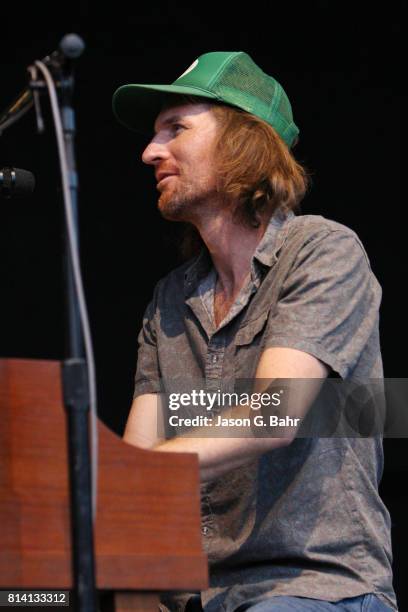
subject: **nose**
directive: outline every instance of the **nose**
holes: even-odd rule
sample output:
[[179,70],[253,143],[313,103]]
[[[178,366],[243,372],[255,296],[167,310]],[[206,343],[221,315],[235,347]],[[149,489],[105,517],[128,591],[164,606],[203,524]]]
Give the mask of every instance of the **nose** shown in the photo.
[[142,154],[142,161],[147,164],[154,165],[159,162],[169,157],[169,153],[166,147],[163,143],[158,142],[156,135],[150,142],[145,149]]

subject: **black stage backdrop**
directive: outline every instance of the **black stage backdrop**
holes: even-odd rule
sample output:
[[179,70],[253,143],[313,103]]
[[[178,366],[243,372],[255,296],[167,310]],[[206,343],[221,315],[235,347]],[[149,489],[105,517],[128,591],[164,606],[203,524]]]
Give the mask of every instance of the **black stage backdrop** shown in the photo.
[[[313,172],[313,188],[302,204],[303,213],[320,214],[352,227],[363,241],[375,273],[382,286],[381,334],[385,376],[407,377],[406,345],[405,266],[404,186],[407,172],[403,130],[406,105],[402,95],[405,1],[381,3],[319,1],[303,3],[254,3],[241,8],[199,3],[148,3],[132,10],[119,1],[103,9],[89,2],[41,5],[40,11],[20,5],[4,19],[0,42],[2,63],[0,110],[5,109],[27,82],[26,66],[55,50],[64,33],[77,32],[88,46],[77,64],[75,100],[78,133],[76,147],[80,185],[80,218],[81,258],[95,351],[100,417],[117,432],[122,433],[131,401],[139,331],[142,315],[157,281],[178,263],[176,226],[162,220],[156,209],[157,194],[152,169],[141,164],[140,156],[146,142],[116,123],[111,110],[111,97],[117,87],[126,83],[167,83],[173,81],[202,53],[217,50],[242,50],[282,83],[289,96],[301,137],[295,156]],[[26,200],[0,200],[1,289],[0,356],[57,359],[64,358],[64,329],[62,269],[62,207],[59,168],[48,102],[42,102],[47,133],[37,136],[33,110],[0,137],[0,167],[12,165],[33,171],[38,182],[34,195]],[[404,481],[408,476],[407,440],[385,440],[386,464],[381,491],[392,517],[394,551],[395,583],[401,610],[408,610],[408,593],[404,579],[407,496]]]

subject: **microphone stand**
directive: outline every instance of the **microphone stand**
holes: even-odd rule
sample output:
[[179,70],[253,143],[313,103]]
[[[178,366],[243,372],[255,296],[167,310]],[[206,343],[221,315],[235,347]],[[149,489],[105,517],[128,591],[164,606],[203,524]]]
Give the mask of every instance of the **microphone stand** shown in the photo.
[[[89,390],[83,338],[70,254],[67,228],[64,223],[64,253],[63,258],[66,304],[66,348],[62,371],[64,405],[67,413],[71,510],[72,567],[73,571],[75,608],[79,612],[97,612],[97,597],[95,577],[94,538],[93,530],[89,436]],[[63,39],[60,46],[63,52],[57,52],[46,58],[45,63],[55,79],[59,100],[63,126],[64,141],[69,171],[69,183],[75,227],[75,241],[78,249],[78,178],[76,168],[74,145],[75,135],[75,117],[72,101],[74,82],[71,59],[64,57]],[[31,84],[34,89],[44,89],[44,85],[37,82]],[[82,49],[74,55],[70,57],[76,57],[81,53]]]
[[[75,593],[79,612],[97,611],[95,575],[94,544],[92,514],[91,481],[89,439],[89,399],[87,373],[87,366],[84,356],[84,347],[77,300],[74,285],[67,233],[64,232],[64,258],[66,286],[66,307],[68,323],[66,343],[68,348],[67,355],[63,365],[64,394],[68,417],[71,493],[71,509],[74,577]],[[78,218],[78,178],[76,167],[74,146],[75,130],[75,113],[71,102],[74,82],[72,75],[61,84],[62,116],[63,130],[69,170],[69,181],[72,205],[75,222],[77,246],[79,233]]]

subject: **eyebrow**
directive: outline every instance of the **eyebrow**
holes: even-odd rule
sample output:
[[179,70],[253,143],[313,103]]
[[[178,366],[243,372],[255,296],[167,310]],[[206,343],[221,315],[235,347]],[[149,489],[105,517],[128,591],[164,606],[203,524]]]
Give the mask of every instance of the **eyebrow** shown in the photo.
[[[181,119],[182,119],[182,116],[179,114],[174,114],[170,116],[163,121],[161,123],[162,126],[166,126],[172,123]],[[155,123],[154,128],[154,133],[157,134],[156,125]]]

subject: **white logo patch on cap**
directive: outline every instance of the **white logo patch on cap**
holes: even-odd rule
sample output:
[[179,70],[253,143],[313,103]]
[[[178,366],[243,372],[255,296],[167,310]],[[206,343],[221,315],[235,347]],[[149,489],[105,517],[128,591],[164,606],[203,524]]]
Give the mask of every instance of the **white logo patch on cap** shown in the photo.
[[197,66],[199,62],[197,58],[186,71],[177,78],[180,78],[184,76],[190,72]]

